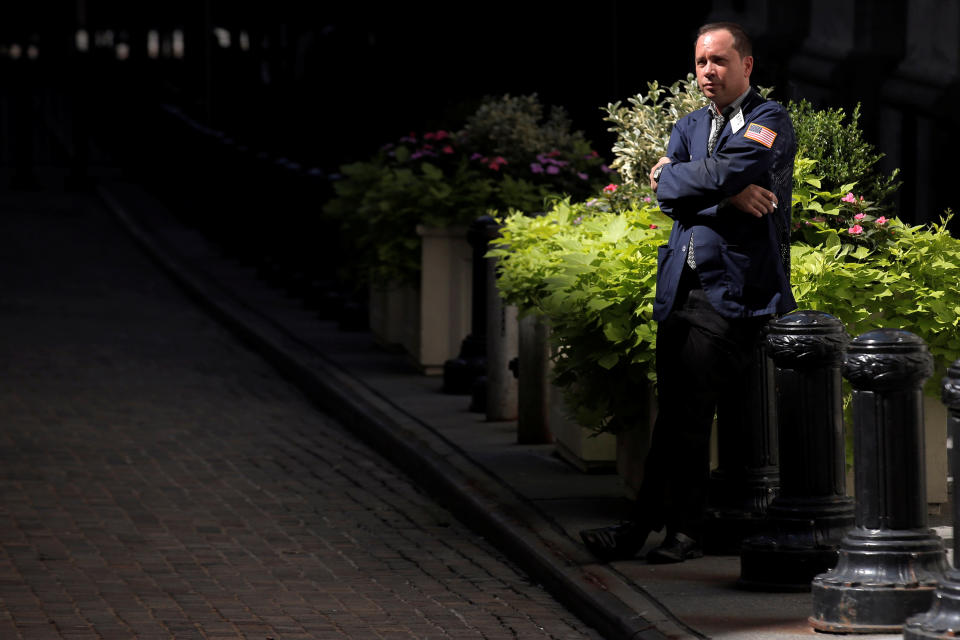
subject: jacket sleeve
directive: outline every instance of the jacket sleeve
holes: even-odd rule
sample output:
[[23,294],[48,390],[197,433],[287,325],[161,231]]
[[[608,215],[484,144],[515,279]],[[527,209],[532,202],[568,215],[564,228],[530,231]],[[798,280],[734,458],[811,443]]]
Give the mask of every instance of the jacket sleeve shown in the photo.
[[[789,143],[792,127],[785,109],[775,102],[768,102],[756,108],[749,122],[736,132],[731,134],[722,147],[713,156],[684,161],[671,155],[671,163],[665,166],[658,182],[657,197],[663,212],[673,217],[695,214],[715,216],[723,199],[737,194],[750,184],[761,183],[781,149],[777,146]],[[770,147],[756,139],[757,137],[770,142]],[[771,133],[775,135],[771,142],[767,136]],[[756,125],[762,127],[758,135]]]

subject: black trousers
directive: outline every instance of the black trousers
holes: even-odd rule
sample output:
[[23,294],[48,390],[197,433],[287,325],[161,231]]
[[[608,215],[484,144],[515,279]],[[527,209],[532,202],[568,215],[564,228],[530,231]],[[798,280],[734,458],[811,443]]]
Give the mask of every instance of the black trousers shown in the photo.
[[676,302],[670,314],[658,327],[656,361],[658,381],[658,413],[636,506],[635,521],[656,530],[666,526],[669,532],[681,532],[697,539],[701,537],[706,506],[709,471],[709,445],[713,421],[718,403],[724,395],[736,392],[753,361],[754,350],[770,317],[738,319],[725,318],[717,313],[702,290],[696,273],[685,266]]

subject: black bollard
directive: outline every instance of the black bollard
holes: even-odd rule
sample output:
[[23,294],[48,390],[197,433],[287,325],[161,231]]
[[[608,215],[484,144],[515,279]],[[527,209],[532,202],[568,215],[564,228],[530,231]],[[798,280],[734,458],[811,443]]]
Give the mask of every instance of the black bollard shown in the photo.
[[[517,416],[517,407],[518,385],[517,378],[511,374],[509,363],[511,358],[518,353],[518,310],[516,306],[510,305],[502,298],[497,284],[498,258],[486,258],[487,271],[486,278],[487,343],[486,347],[487,365],[486,376],[480,379],[486,381],[482,390],[485,396],[484,405],[487,421],[515,420]],[[488,241],[492,242],[500,237],[500,226],[488,227],[492,234]]]
[[[960,558],[960,536],[954,534],[953,557],[954,567],[948,569],[936,590],[931,608],[928,612],[910,618],[904,628],[904,640],[946,639],[960,637],[960,573],[955,566]],[[950,451],[950,468],[954,470],[960,469],[960,407],[960,360],[956,360],[943,380],[942,398],[948,409],[948,432],[954,443],[953,447]],[[960,500],[955,493],[953,499],[953,520],[955,531],[960,521]]]
[[517,442],[521,444],[534,444],[549,443],[553,441],[549,418],[549,411],[551,387],[550,380],[550,353],[548,339],[549,329],[544,319],[536,315],[528,314],[518,319],[518,348],[519,354],[515,371],[518,377]]
[[[457,357],[446,361],[443,368],[443,392],[451,394],[472,394],[476,380],[486,374],[486,290],[487,264],[485,256],[489,240],[497,233],[498,227],[496,222],[491,216],[481,216],[471,224],[467,232],[467,239],[473,250],[472,268],[471,323],[471,333],[462,341],[460,351]],[[485,408],[472,403],[468,410],[478,412],[485,412]]]
[[840,541],[844,532],[854,524],[853,500],[846,496],[841,367],[844,350],[849,340],[842,323],[832,315],[816,311],[797,311],[770,323],[766,343],[769,355],[775,364],[776,398],[779,441],[780,492],[768,508],[762,534],[746,539],[741,548],[741,586],[767,590],[807,590],[813,577],[835,565]]
[[744,538],[758,533],[768,506],[778,492],[779,482],[776,409],[774,386],[774,366],[761,342],[755,349],[754,362],[736,393],[721,399],[717,412],[718,434],[718,467],[711,474],[703,544],[705,553],[717,555],[738,555]]
[[899,633],[908,617],[931,608],[935,588],[947,566],[942,540],[927,526],[922,391],[923,381],[932,374],[933,360],[924,342],[909,331],[882,329],[865,333],[851,342],[842,371],[853,387],[855,488],[857,494],[855,527],[842,538],[837,566],[812,581],[813,613],[809,621],[816,630],[840,633]]

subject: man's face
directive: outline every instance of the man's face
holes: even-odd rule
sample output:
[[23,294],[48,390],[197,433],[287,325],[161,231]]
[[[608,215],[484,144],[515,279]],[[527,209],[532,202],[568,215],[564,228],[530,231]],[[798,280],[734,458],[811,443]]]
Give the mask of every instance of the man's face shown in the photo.
[[729,31],[724,29],[707,32],[698,38],[695,48],[695,62],[698,85],[706,96],[721,109],[725,107],[746,91],[749,85],[749,77],[752,70],[753,60],[752,56],[741,57],[739,53],[733,46],[734,40]]

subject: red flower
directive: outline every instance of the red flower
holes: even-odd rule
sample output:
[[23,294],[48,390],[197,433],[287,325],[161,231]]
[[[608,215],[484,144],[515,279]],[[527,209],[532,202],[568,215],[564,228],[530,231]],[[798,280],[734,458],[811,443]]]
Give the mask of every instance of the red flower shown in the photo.
[[446,154],[450,154],[454,153],[454,149],[449,145],[445,145],[441,150],[442,152]]
[[612,193],[616,191],[618,187],[616,184],[611,183],[604,187],[603,191],[608,193]]

